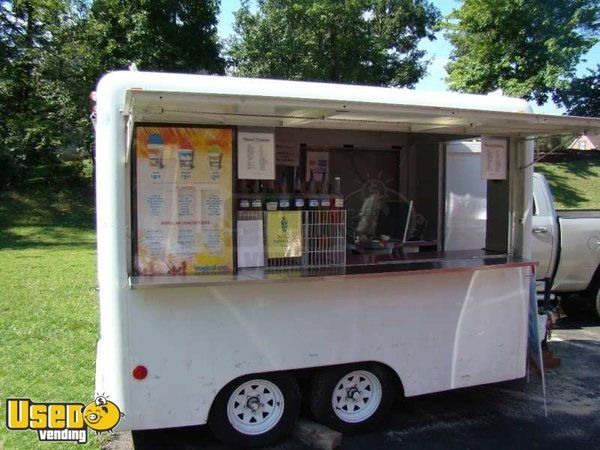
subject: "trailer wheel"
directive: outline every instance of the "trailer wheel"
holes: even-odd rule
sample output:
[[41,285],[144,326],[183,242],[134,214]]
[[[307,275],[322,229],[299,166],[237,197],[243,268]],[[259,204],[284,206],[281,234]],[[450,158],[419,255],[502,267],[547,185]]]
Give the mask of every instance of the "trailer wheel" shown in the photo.
[[368,431],[378,427],[386,418],[393,404],[396,388],[396,382],[390,370],[380,365],[374,364],[367,365],[347,366],[326,369],[317,373],[313,380],[310,398],[310,406],[313,414],[318,421],[339,431],[350,434]]
[[230,383],[222,389],[215,399],[210,411],[208,423],[215,436],[222,441],[236,446],[251,447],[265,446],[270,445],[284,438],[291,433],[299,415],[300,407],[300,394],[298,386],[295,380],[289,376],[281,374],[268,374],[263,375],[242,377]]

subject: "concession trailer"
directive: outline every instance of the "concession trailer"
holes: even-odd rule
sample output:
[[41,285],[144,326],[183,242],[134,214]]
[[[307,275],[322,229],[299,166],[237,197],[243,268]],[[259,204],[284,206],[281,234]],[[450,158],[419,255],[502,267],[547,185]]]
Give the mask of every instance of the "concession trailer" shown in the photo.
[[[288,435],[298,417],[302,400],[317,421],[344,432],[359,432],[376,426],[386,415],[398,393],[407,397],[519,378],[525,376],[529,309],[535,264],[531,259],[533,137],[537,135],[598,133],[599,119],[535,115],[524,100],[495,95],[483,96],[349,85],[128,71],[105,74],[97,88],[96,142],[98,267],[101,333],[97,348],[96,391],[110,397],[126,415],[119,427],[124,431],[208,424],[218,438],[234,445],[265,446]],[[468,143],[479,141],[476,165]],[[484,230],[482,242],[470,239],[478,229]]]

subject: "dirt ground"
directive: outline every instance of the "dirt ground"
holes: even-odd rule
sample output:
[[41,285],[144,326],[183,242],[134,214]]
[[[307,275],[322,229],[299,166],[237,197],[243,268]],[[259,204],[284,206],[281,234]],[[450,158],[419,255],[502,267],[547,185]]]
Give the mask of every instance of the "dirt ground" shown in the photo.
[[[533,376],[528,384],[526,379],[400,400],[395,404],[392,416],[385,427],[377,432],[359,436],[345,436],[341,448],[346,450],[365,449],[468,449],[473,448],[584,449],[600,449],[600,323],[589,318],[589,314],[578,313],[562,320],[559,329],[554,332],[550,347],[563,361],[560,367],[546,371],[547,401],[548,418],[544,414],[541,383]],[[130,450],[135,444],[135,450],[171,449],[178,450],[219,450],[229,448],[216,441],[204,426],[168,430],[135,432],[132,441],[129,433],[119,436],[105,448],[112,450]],[[271,450],[302,450],[310,447],[290,438]]]

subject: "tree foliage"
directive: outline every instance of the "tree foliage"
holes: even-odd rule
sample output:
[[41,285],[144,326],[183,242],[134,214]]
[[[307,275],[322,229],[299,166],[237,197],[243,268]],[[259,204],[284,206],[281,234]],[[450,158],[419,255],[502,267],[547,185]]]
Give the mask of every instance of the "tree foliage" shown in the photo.
[[447,67],[449,73],[448,82],[451,89],[470,93],[487,93],[501,88],[506,94],[544,103],[552,92],[564,85],[566,80],[573,76],[575,67],[581,58],[597,41],[595,34],[599,28],[599,9],[598,0],[464,0],[461,6],[453,12],[445,26],[448,38],[454,48],[450,62]]
[[163,71],[224,73],[224,62],[220,56],[220,46],[217,40],[216,28],[219,5],[218,0],[95,0],[92,4],[87,22],[86,36],[91,53],[89,59],[94,72],[98,73],[109,69],[126,68],[133,62],[139,69]]
[[554,102],[564,105],[569,115],[600,117],[600,64],[595,70],[589,69],[587,76],[573,79],[566,88],[559,89],[554,96]]
[[76,11],[66,0],[20,0],[0,3],[0,39],[2,64],[0,70],[0,156],[4,172],[4,181],[16,178],[28,167],[53,166],[57,164],[57,150],[72,145],[71,136],[64,132],[74,118],[69,104],[68,93],[64,88],[62,74],[64,66],[58,47],[66,28],[71,25]]
[[91,157],[93,129],[89,120],[90,108],[88,97],[100,76],[107,71],[126,68],[134,61],[140,69],[223,73],[224,65],[216,35],[216,16],[218,12],[218,0],[197,1],[193,0],[0,0],[0,188],[5,184],[37,176],[51,183],[58,177],[65,177],[65,159]]
[[256,13],[251,11],[246,1],[235,15],[235,30],[237,35],[230,41],[229,54],[235,75],[292,79],[317,80],[378,85],[411,86],[425,75],[427,63],[424,59],[425,52],[418,48],[419,41],[424,38],[434,39],[433,29],[439,19],[439,11],[427,0],[347,0],[342,2],[326,0],[309,1],[305,0],[259,0]]

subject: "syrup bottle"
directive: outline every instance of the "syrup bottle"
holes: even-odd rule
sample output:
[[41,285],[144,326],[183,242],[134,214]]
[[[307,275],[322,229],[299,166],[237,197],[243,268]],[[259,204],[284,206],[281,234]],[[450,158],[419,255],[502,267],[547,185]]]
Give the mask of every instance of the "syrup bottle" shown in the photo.
[[329,210],[331,206],[331,201],[329,193],[330,192],[327,172],[324,172],[322,177],[321,186],[319,198],[320,202],[319,209],[324,210]]
[[274,180],[270,180],[267,182],[267,186],[265,198],[265,205],[267,211],[276,211],[278,207],[278,197],[275,191],[275,185]]
[[309,183],[308,210],[317,210],[319,206],[319,199],[316,192],[316,184],[314,176],[314,172],[311,170],[310,174]]
[[303,191],[302,183],[299,175],[296,176],[294,191],[294,198],[293,209],[298,210],[304,210],[306,203],[305,198],[305,194]]
[[332,198],[331,207],[334,209],[344,209],[344,197],[341,191],[341,181],[340,177],[334,177],[334,188]]
[[284,172],[279,187],[279,191],[278,210],[290,210],[290,197],[288,192],[286,176]]
[[252,192],[250,196],[251,200],[251,205],[250,203],[251,210],[256,211],[263,211],[263,200],[262,195],[260,191],[260,183],[258,180],[254,180]]

